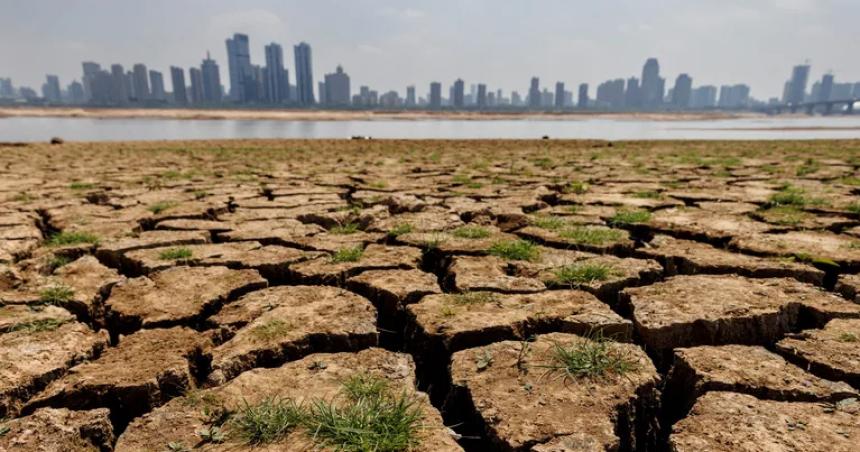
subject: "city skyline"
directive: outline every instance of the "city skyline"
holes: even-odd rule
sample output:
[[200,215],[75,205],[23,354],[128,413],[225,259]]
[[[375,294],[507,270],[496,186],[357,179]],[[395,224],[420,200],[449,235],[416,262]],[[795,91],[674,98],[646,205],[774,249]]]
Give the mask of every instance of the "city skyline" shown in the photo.
[[[256,1],[239,8],[231,1],[148,2],[145,8],[123,2],[92,1],[77,3],[36,0],[6,5],[0,21],[0,55],[17,62],[1,75],[38,90],[46,72],[66,81],[77,75],[80,60],[113,61],[129,67],[140,60],[165,72],[171,66],[187,67],[199,61],[207,49],[221,65],[221,79],[226,80],[227,52],[220,40],[238,31],[252,36],[251,60],[264,62],[263,43],[278,42],[286,47],[305,40],[316,48],[314,71],[320,74],[332,71],[339,63],[351,70],[354,84],[402,90],[404,85],[428,86],[433,80],[478,80],[492,87],[523,91],[522,80],[538,74],[546,80],[596,85],[621,74],[637,74],[645,58],[657,56],[671,82],[680,73],[689,73],[700,85],[747,83],[758,98],[778,97],[783,93],[771,77],[810,57],[816,69],[812,80],[831,69],[843,79],[860,79],[860,63],[846,57],[844,42],[858,42],[858,32],[847,19],[860,13],[860,6],[844,1],[781,0],[702,2],[688,9],[681,1],[647,2],[618,1],[608,6],[547,1],[511,6],[501,15],[485,1],[427,2],[356,1],[346,4]],[[574,20],[585,16],[594,20]]]

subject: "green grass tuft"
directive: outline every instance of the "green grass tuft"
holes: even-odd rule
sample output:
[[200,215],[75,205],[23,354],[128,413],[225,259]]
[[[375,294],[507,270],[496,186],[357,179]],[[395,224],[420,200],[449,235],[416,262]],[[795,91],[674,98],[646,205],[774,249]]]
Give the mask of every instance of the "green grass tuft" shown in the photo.
[[259,403],[252,405],[246,402],[233,416],[230,421],[231,431],[235,431],[240,439],[249,444],[258,445],[276,442],[284,438],[292,431],[303,426],[307,415],[306,411],[292,400],[274,397],[265,399]]
[[352,234],[356,233],[360,231],[358,223],[348,222],[350,223],[341,224],[333,227],[328,231],[333,234],[344,235]]
[[251,328],[250,333],[256,338],[265,341],[271,341],[285,336],[293,329],[292,325],[284,321],[277,319],[271,320]]
[[550,216],[537,216],[530,219],[530,224],[534,226],[542,229],[554,231],[564,228],[568,224],[566,220],[562,217]]
[[407,234],[412,232],[413,228],[411,224],[407,223],[401,223],[396,226],[389,231],[387,236],[395,238],[401,235]]
[[480,239],[489,237],[491,235],[490,231],[485,228],[478,226],[463,226],[456,229],[451,232],[452,235],[458,238],[473,239]]
[[782,225],[796,225],[800,223],[811,216],[811,215],[793,205],[781,205],[767,208],[758,212],[761,218],[770,223]]
[[71,301],[75,291],[67,286],[63,285],[58,285],[43,289],[39,294],[40,302],[48,304],[59,304]]
[[613,376],[622,376],[637,369],[639,363],[615,347],[616,343],[598,335],[594,336],[583,339],[571,345],[563,346],[557,343],[553,345],[549,364],[538,366],[546,368],[553,372],[561,373],[564,379],[598,379]]
[[525,240],[513,240],[497,242],[488,249],[488,254],[510,260],[514,260],[531,261],[537,259],[540,255],[540,250],[537,245],[532,242]]
[[450,294],[446,296],[447,301],[457,305],[465,305],[480,304],[494,302],[497,300],[496,294],[492,292],[484,292],[479,291],[475,292],[466,292],[455,294]]
[[577,244],[595,245],[599,246],[604,244],[617,242],[622,240],[625,236],[624,232],[619,230],[602,227],[590,227],[585,226],[566,229],[559,232],[558,236]]
[[72,261],[70,257],[62,255],[54,255],[48,260],[47,265],[50,269],[51,273],[52,272],[66,265]]
[[78,182],[74,182],[70,184],[69,188],[72,190],[89,190],[95,188],[95,185],[91,183]]
[[164,260],[181,260],[190,259],[193,254],[189,248],[185,247],[180,247],[178,248],[172,248],[162,251],[159,255],[159,259]]
[[582,263],[580,264],[573,264],[561,267],[555,270],[553,284],[562,285],[578,286],[590,284],[594,282],[607,280],[615,274],[614,268],[610,265],[597,263],[597,264]]
[[350,262],[356,262],[360,260],[362,256],[364,251],[361,246],[355,246],[357,247],[345,248],[336,251],[332,257],[331,256],[331,261],[335,263]]
[[633,197],[643,199],[661,199],[662,197],[661,193],[654,191],[641,191],[633,193]]
[[844,332],[842,333],[841,333],[838,339],[841,342],[860,342],[860,337],[857,335],[853,333],[849,332]]
[[589,189],[589,184],[581,181],[572,181],[562,188],[562,192],[567,194],[571,193],[576,194],[582,194],[586,193]]
[[40,319],[14,325],[9,331],[23,331],[27,333],[35,333],[55,330],[67,322],[61,319]]
[[651,219],[651,213],[643,210],[622,210],[617,212],[609,219],[608,223],[612,226],[617,226],[630,225],[640,223],[645,223]]
[[83,244],[99,244],[99,237],[94,234],[83,232],[71,232],[60,232],[53,235],[47,240],[47,245],[55,247],[64,246]]
[[177,206],[178,205],[176,202],[168,201],[161,201],[151,205],[148,209],[151,212],[156,215],[160,214]]

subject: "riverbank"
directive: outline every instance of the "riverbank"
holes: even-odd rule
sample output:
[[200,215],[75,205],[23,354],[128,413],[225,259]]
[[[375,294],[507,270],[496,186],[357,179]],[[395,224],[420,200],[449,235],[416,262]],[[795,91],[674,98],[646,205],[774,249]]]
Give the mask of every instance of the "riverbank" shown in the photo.
[[430,111],[402,110],[398,111],[334,110],[243,109],[107,108],[24,107],[23,107],[0,107],[0,117],[49,117],[105,119],[167,119],[190,120],[258,120],[313,121],[424,120],[562,120],[566,121],[597,118],[627,120],[678,121],[713,120],[759,117],[763,115],[747,112],[732,113],[720,112],[649,113],[585,112],[501,112],[455,111]]

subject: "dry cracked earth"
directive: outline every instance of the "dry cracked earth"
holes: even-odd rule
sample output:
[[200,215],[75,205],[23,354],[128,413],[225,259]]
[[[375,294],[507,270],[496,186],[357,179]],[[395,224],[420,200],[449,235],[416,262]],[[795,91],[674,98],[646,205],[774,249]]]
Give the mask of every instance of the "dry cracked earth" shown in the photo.
[[860,438],[860,141],[772,142],[372,141],[263,141],[0,145],[0,451],[242,451],[247,450],[468,451],[857,451]]

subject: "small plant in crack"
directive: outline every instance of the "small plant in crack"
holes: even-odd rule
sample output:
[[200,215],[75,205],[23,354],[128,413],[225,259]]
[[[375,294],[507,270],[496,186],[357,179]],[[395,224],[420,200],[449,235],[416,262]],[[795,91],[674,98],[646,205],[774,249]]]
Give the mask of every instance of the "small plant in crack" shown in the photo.
[[66,265],[72,261],[70,257],[62,255],[53,255],[48,259],[47,264],[49,271],[53,273],[56,270]]
[[362,258],[364,250],[361,246],[354,246],[356,247],[345,248],[338,250],[332,255],[331,260],[334,263],[357,262]]
[[54,286],[48,287],[40,291],[39,296],[39,302],[47,304],[53,304],[57,305],[71,301],[74,295],[74,290],[67,286],[63,285],[56,285]]
[[149,206],[148,210],[156,215],[160,214],[177,206],[178,203],[171,201],[161,201],[153,204]]
[[223,443],[226,438],[225,434],[220,427],[216,426],[209,426],[211,427],[204,428],[198,431],[197,433],[203,443],[211,443],[216,444]]
[[30,334],[55,330],[67,322],[63,319],[54,319],[50,318],[48,319],[42,319],[16,324],[9,330],[13,332],[20,331]]
[[164,260],[186,260],[191,258],[193,254],[191,249],[184,247],[180,247],[178,248],[172,248],[162,251],[159,255],[159,259]]
[[468,239],[480,239],[489,237],[491,235],[490,231],[485,228],[478,226],[463,226],[453,230],[451,233],[454,237]]
[[641,210],[619,210],[608,221],[609,226],[622,226],[643,223],[648,222],[651,218],[651,214],[649,211]]
[[346,223],[337,225],[331,228],[329,232],[333,234],[344,235],[352,234],[356,233],[360,231],[359,224],[352,222],[348,222]]
[[246,443],[254,445],[261,445],[276,442],[284,438],[292,431],[302,426],[306,419],[307,414],[304,408],[296,404],[294,400],[278,397],[269,397],[253,405],[244,400],[243,406],[230,418],[230,425],[240,439]]
[[542,229],[554,231],[564,228],[568,223],[564,218],[552,216],[537,216],[530,219],[530,224],[534,226]]
[[78,231],[69,231],[67,232],[60,232],[53,235],[48,239],[47,244],[48,246],[55,247],[85,244],[99,244],[99,237],[94,234]]
[[851,332],[842,332],[838,338],[839,343],[840,342],[847,342],[851,343],[856,342],[860,342],[860,337],[858,337],[858,335]]
[[552,281],[554,285],[578,287],[583,285],[587,285],[595,282],[607,280],[617,273],[614,268],[610,265],[599,263],[581,263],[563,266],[553,271],[554,277]]
[[589,189],[589,184],[585,182],[579,181],[572,181],[562,188],[562,192],[568,194],[582,194],[586,193]]
[[287,322],[277,319],[273,319],[255,326],[251,328],[250,332],[254,337],[263,341],[271,341],[285,336],[293,329],[292,325]]
[[549,361],[545,364],[533,366],[547,369],[551,373],[559,374],[563,379],[598,379],[613,376],[621,376],[634,371],[638,368],[638,362],[623,351],[618,348],[618,344],[604,337],[600,334],[591,334],[567,346],[557,343],[552,344]]
[[579,226],[562,230],[558,234],[560,237],[576,244],[591,245],[599,246],[604,244],[617,242],[621,240],[625,237],[624,231],[602,227]]
[[488,254],[509,260],[532,261],[536,260],[540,255],[540,250],[538,246],[532,242],[525,240],[513,240],[511,241],[505,241],[497,242],[488,249]]
[[69,187],[72,190],[78,191],[81,190],[90,190],[96,187],[95,186],[95,185],[91,183],[79,182],[72,182]]
[[663,195],[659,192],[651,190],[652,191],[640,191],[633,193],[633,197],[641,199],[661,199]]
[[407,234],[413,231],[412,225],[408,223],[401,223],[396,226],[387,232],[389,237],[395,238],[401,235]]

